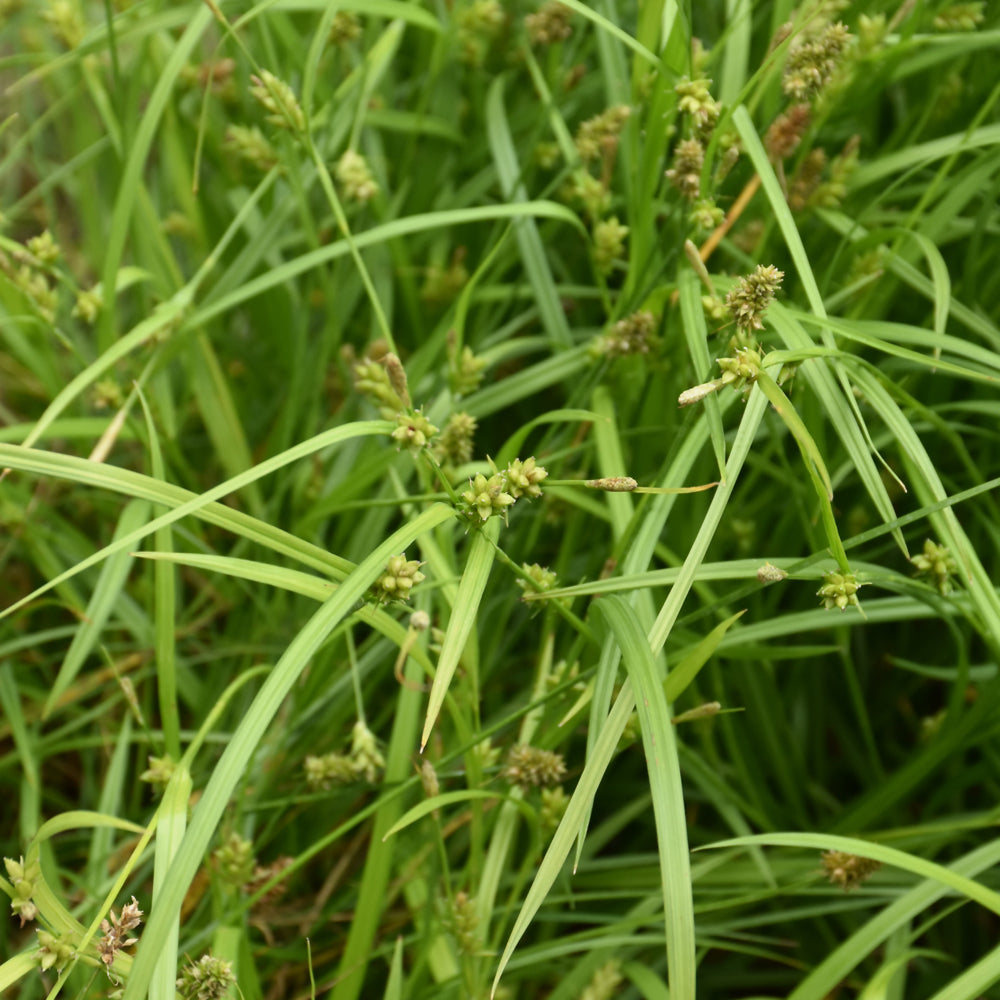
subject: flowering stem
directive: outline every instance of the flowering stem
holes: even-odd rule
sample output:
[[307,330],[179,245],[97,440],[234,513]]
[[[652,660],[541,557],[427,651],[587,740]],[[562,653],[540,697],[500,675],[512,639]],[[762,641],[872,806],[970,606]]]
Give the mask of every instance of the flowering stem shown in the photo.
[[[458,506],[460,501],[459,494],[449,481],[442,468],[429,449],[424,449],[423,456],[427,463],[431,468],[453,506]],[[439,494],[428,494],[428,496],[444,499]]]
[[[546,486],[581,487],[600,490],[607,492],[621,492],[651,494],[686,494],[706,491],[718,485],[718,481],[696,486],[670,488],[648,487],[636,485],[615,485],[620,481],[627,480],[629,477],[612,477],[608,479],[582,480],[578,479],[566,480],[547,480]],[[629,481],[634,484],[634,479]]]
[[633,492],[637,493],[652,494],[688,494],[706,491],[719,485],[719,481],[714,481],[709,483],[696,486],[672,488],[642,487],[637,487]]
[[386,316],[367,268],[358,250],[340,201],[337,195],[329,172],[310,135],[306,133],[301,137],[317,170],[317,175],[334,215],[337,225],[343,236],[369,299],[373,314],[382,336],[389,345],[392,352],[398,354],[397,347]]
[[[566,607],[560,601],[554,600],[549,603],[561,616],[577,630],[579,634],[599,646],[595,635],[586,623]],[[521,566],[514,562],[494,540],[488,539],[494,547],[497,560],[513,572],[519,578],[527,581],[533,593],[543,593],[535,580],[526,573]],[[545,597],[552,595],[557,596],[555,591],[544,592]],[[529,594],[524,594],[525,598],[529,598]]]

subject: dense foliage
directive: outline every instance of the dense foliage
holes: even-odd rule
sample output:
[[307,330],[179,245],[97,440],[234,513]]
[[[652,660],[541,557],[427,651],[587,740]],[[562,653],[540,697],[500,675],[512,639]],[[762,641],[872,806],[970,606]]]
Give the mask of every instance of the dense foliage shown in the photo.
[[0,930],[3,996],[443,998],[825,998],[976,1000],[1000,982],[999,790],[1000,484],[1000,280],[992,252],[1000,230],[999,11],[987,3],[691,0],[268,0],[0,0],[0,469],[0,764],[2,887],[13,911]]

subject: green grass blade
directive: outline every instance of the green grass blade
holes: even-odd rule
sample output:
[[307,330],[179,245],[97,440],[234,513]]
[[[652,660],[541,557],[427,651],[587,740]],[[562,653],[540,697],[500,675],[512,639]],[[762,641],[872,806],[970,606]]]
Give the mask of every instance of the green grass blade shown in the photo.
[[[183,839],[187,824],[187,816],[192,786],[191,776],[185,766],[178,763],[163,793],[156,834],[153,873],[153,892],[152,907],[156,907],[163,890],[163,883]],[[178,943],[180,927],[179,915],[169,930],[149,987],[149,1000],[174,1000],[176,993]]]
[[751,393],[727,460],[725,480],[716,488],[708,511],[689,550],[678,578],[658,614],[650,634],[650,646],[656,654],[662,649],[676,620],[727,506],[767,405],[766,396],[755,388]]
[[[557,291],[540,234],[531,216],[525,213],[514,221],[515,234],[523,260],[525,272],[531,284],[543,324],[555,347],[570,347],[573,341],[560,297]],[[486,112],[490,149],[503,192],[508,199],[523,203],[529,201],[521,176],[521,169],[507,120],[504,104],[504,75],[495,79],[489,90],[486,102]]]
[[512,928],[498,963],[493,982],[491,995],[495,995],[497,986],[518,944],[561,872],[582,824],[589,813],[600,783],[617,747],[619,740],[635,704],[630,682],[625,682],[608,716],[582,772],[565,811],[542,860]]
[[954,978],[949,985],[933,994],[930,1000],[976,1000],[987,995],[988,988],[1000,980],[1000,945],[972,966]]
[[157,944],[170,930],[177,918],[185,893],[201,862],[213,835],[251,756],[287,695],[319,646],[382,572],[389,557],[403,550],[423,533],[453,518],[453,508],[437,504],[397,530],[371,552],[293,639],[255,698],[215,767],[168,873],[158,907],[151,912],[143,939],[151,943],[145,947],[140,943],[125,991],[124,1000],[138,1000],[146,995],[158,959]]
[[702,849],[717,849],[753,845],[807,848],[815,851],[836,850],[872,859],[910,872],[924,879],[941,883],[949,889],[978,903],[992,912],[1000,915],[1000,894],[954,870],[903,851],[876,842],[850,837],[819,833],[770,833],[719,841]]
[[559,0],[565,5],[584,18],[594,23],[600,31],[604,32],[621,42],[637,54],[640,58],[655,68],[659,68],[659,59],[649,50],[615,23],[591,7],[584,4],[578,0]]
[[[788,1000],[822,1000],[860,964],[897,930],[908,925],[950,891],[942,882],[926,880],[903,894],[879,912],[833,950],[789,995]],[[994,840],[969,853],[951,864],[949,868],[960,876],[973,877],[1000,862],[1000,840]]]
[[33,949],[10,958],[0,965],[0,990],[6,991],[15,987],[20,980],[37,975],[38,964],[37,949]]
[[136,534],[140,526],[149,519],[149,503],[135,499],[126,505],[116,526],[113,545],[118,542],[118,548],[104,563],[82,621],[71,643],[43,708],[43,719],[50,714],[54,706],[76,677],[87,658],[93,650],[121,594],[134,561],[120,542]]
[[[796,269],[796,273],[813,313],[818,317],[825,318],[826,312],[822,297],[800,235],[780,185],[746,108],[741,106],[734,110],[732,121],[757,172]],[[863,424],[846,380],[841,376],[840,382],[843,395],[837,392],[833,377],[826,369],[810,366],[806,376],[829,414],[831,421],[851,455],[852,461],[883,519],[888,520],[893,516],[893,509],[885,486],[868,452],[870,441],[866,442],[859,431]],[[769,317],[791,348],[804,346],[801,342],[789,343],[787,330],[777,326],[780,309],[769,309]],[[905,553],[905,545],[900,534],[896,539]],[[827,341],[826,346],[835,346]]]
[[649,644],[631,607],[619,597],[609,597],[594,605],[614,634],[634,689],[646,760],[656,824],[666,928],[669,994],[677,1000],[694,1000],[696,993],[695,929],[686,817],[676,740],[670,709]]
[[385,834],[382,839],[385,840],[423,818],[450,805],[473,800],[493,800],[502,799],[510,802],[524,813],[527,818],[531,819],[534,813],[530,806],[522,801],[500,792],[480,789],[467,789],[465,790],[439,794],[422,802],[408,810]]
[[[154,563],[156,671],[158,703],[165,750],[176,760],[180,758],[180,720],[177,696],[176,617],[176,574],[171,563],[165,559]],[[165,482],[166,473],[158,434],[145,395],[137,389],[144,416],[149,445],[151,470],[154,478]],[[168,525],[155,532],[154,543],[161,552],[170,552],[173,548],[173,535]]]
[[[121,263],[129,229],[133,222],[132,215],[143,184],[142,176],[153,141],[175,84],[177,77],[212,22],[212,12],[206,7],[200,7],[188,21],[183,35],[171,51],[168,61],[158,76],[156,85],[149,97],[136,133],[132,136],[110,223],[102,271],[102,283],[105,290],[116,287],[117,272]],[[109,298],[104,311],[99,332],[99,343],[102,353],[106,352],[115,341],[113,300]]]
[[472,532],[468,555],[442,646],[430,692],[420,744],[421,752],[426,745],[445,698],[451,681],[476,621],[480,604],[495,556],[495,545],[499,536],[500,520],[494,516],[480,528]]
[[127,470],[53,453],[44,453],[22,447],[0,445],[0,461],[12,469],[69,480],[159,503],[174,509],[125,535],[12,605],[0,613],[1,618],[87,568],[118,552],[126,550],[157,530],[192,514],[279,551],[304,555],[308,563],[342,572],[349,564],[270,525],[214,502],[298,459],[335,444],[358,437],[390,433],[394,425],[387,422],[373,421],[346,425],[316,436],[197,496],[186,491]]

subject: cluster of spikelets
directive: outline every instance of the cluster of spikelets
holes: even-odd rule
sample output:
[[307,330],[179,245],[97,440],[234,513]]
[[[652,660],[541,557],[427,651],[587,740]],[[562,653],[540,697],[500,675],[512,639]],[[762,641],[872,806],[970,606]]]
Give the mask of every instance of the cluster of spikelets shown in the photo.
[[640,310],[616,322],[602,334],[595,338],[590,349],[593,356],[607,358],[612,360],[627,357],[643,357],[653,354],[659,346],[659,340],[656,334],[660,317],[650,310]]
[[[465,411],[452,413],[442,431],[411,403],[405,372],[398,357],[390,351],[378,361],[367,358],[354,365],[355,387],[375,402],[387,419],[395,419],[397,425],[392,434],[393,440],[416,455],[427,450],[434,461],[445,470],[451,470],[470,461],[473,453],[473,441],[477,421]],[[469,488],[458,492],[455,500],[458,510],[475,523],[481,523],[496,515],[506,517],[507,508],[523,497],[531,499],[542,496],[541,484],[548,476],[547,470],[530,457],[524,460],[516,459],[501,471],[488,458],[491,474],[478,473],[469,480]],[[376,599],[384,600],[400,596],[422,577],[418,563],[407,561],[400,555],[376,586]],[[460,350],[453,343],[449,348],[453,378],[465,389],[478,383],[483,363],[466,347]]]
[[349,753],[330,753],[318,756],[310,755],[305,758],[304,769],[307,784],[312,791],[325,790],[339,784],[346,784],[362,781],[373,783],[377,781],[385,766],[384,757],[379,749],[374,735],[364,722],[359,720],[353,728],[351,749]]
[[774,297],[784,276],[783,272],[772,266],[759,265],[751,274],[739,279],[727,295],[725,305],[738,331],[731,343],[730,357],[716,359],[722,373],[716,380],[692,387],[680,395],[678,402],[682,406],[698,402],[725,386],[730,385],[738,391],[745,391],[757,380],[763,361],[763,352],[753,339],[753,334],[763,328],[763,315]]
[[[97,955],[110,975],[112,966],[121,950],[137,943],[137,939],[129,935],[142,923],[143,913],[134,895],[116,916],[113,908],[99,926],[102,933],[95,946]],[[13,889],[11,904],[12,913],[19,918],[22,927],[36,918],[39,913],[34,897],[39,888],[42,877],[41,867],[37,858],[25,862],[23,857],[16,861],[10,858],[4,858],[4,865]],[[61,970],[78,955],[78,942],[74,934],[66,933],[58,936],[40,928],[37,932],[38,948],[35,954],[35,960],[43,971],[51,969]]]
[[954,586],[952,578],[958,571],[957,563],[947,547],[927,539],[924,544],[923,552],[912,557],[910,561],[916,570],[918,576],[924,577],[943,596],[949,595],[952,591]]
[[882,863],[874,860],[845,852],[830,850],[822,853],[822,863],[826,877],[831,883],[849,891],[857,887],[882,868]]
[[824,575],[824,583],[816,594],[822,598],[824,608],[829,610],[834,608],[843,611],[850,607],[859,607],[858,591],[864,584],[858,581],[857,577],[851,573],[834,571]]
[[833,3],[811,3],[800,7],[796,21],[783,25],[776,34],[773,45],[785,44],[787,48],[782,78],[782,89],[790,103],[776,118],[765,134],[764,145],[786,192],[786,199],[794,212],[817,207],[836,207],[847,192],[847,181],[857,164],[859,140],[852,136],[837,156],[830,161],[825,150],[818,146],[802,157],[790,182],[785,179],[784,164],[797,150],[813,119],[813,110],[818,103],[834,100],[842,85],[851,78],[865,52],[879,45],[885,34],[885,20],[861,15],[859,19],[860,46],[844,24],[834,19],[840,5]]
[[[264,69],[251,77],[250,93],[264,111],[264,122],[276,129],[290,132],[294,135],[303,136],[309,131],[306,115],[293,88],[285,81]],[[378,194],[379,187],[366,158],[353,147],[348,147],[334,164],[334,176],[344,199],[349,202],[366,203]],[[243,161],[262,171],[268,171],[277,166],[279,161],[275,148],[258,127],[232,124],[226,128],[224,145]],[[331,28],[331,44],[345,44],[357,37],[361,30],[355,16],[337,17]]]
[[140,925],[143,914],[134,895],[130,903],[124,906],[116,918],[113,908],[109,913],[109,918],[102,921],[100,927],[103,934],[97,945],[99,956],[106,967],[110,969],[120,949],[137,944],[137,939],[129,936],[130,932]]
[[498,470],[490,460],[492,475],[477,474],[469,482],[469,488],[459,494],[459,509],[471,520],[480,523],[495,515],[506,517],[507,508],[523,497],[533,499],[543,495],[539,484],[549,476],[545,468],[537,464],[533,456],[525,460],[515,459],[503,470]]
[[[35,236],[30,238],[22,245],[15,245],[12,250],[0,253],[0,272],[23,296],[26,307],[48,324],[55,322],[60,306],[60,287],[67,284],[65,272],[59,267],[63,251],[48,229]],[[92,324],[100,310],[102,302],[100,290],[78,291],[72,315]]]
[[501,771],[501,777],[509,783],[526,791],[531,789],[557,785],[565,779],[566,769],[564,757],[556,752],[541,749],[525,744],[517,744],[509,750],[504,766]]
[[218,1000],[229,995],[229,987],[236,982],[231,962],[217,958],[208,953],[195,960],[188,960],[175,984],[182,1000]]
[[[377,360],[367,357],[354,364],[355,388],[377,405],[383,417],[397,423],[391,438],[416,456],[426,448],[438,464],[447,469],[462,465],[471,460],[477,421],[463,410],[451,413],[443,430],[432,423],[421,410],[412,406],[405,371],[398,357],[389,351]],[[484,364],[466,347],[459,351],[455,349],[453,360],[453,379],[463,391],[470,391],[478,385]]]
[[[685,76],[674,86],[680,116],[680,137],[673,147],[670,167],[665,172],[666,177],[690,206],[690,220],[698,229],[709,230],[718,226],[724,218],[724,212],[715,204],[714,193],[735,164],[740,152],[738,140],[732,132],[724,132],[713,141],[713,136],[721,114],[721,107],[710,92],[711,80],[696,74],[702,59],[695,60],[695,76],[691,78]],[[703,190],[707,151],[711,140],[717,151],[715,168],[709,178],[710,189]]]
[[405,553],[389,558],[385,571],[376,581],[371,589],[370,596],[378,603],[387,603],[394,600],[405,601],[409,599],[412,588],[426,578],[420,570],[421,563],[416,560],[407,560]]

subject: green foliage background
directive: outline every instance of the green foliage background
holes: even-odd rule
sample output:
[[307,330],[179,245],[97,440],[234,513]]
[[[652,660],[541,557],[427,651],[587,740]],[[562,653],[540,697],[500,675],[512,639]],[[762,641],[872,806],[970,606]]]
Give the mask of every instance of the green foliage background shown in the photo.
[[[998,994],[998,722],[998,271],[998,14],[988,3],[568,2],[570,36],[540,45],[534,3],[484,0],[287,0],[203,3],[0,0],[0,468],[0,778],[6,894],[38,915],[0,924],[0,988],[11,997],[174,997],[179,967],[207,952],[230,963],[242,997],[603,997],[974,998]],[[680,393],[716,378],[739,337],[721,302],[758,264],[779,267],[785,282],[764,316],[762,375],[681,409]],[[471,456],[399,447],[397,412],[356,387],[356,364],[393,352],[402,360],[412,403],[440,429],[458,412],[477,421]],[[791,59],[840,21],[853,34],[786,155],[775,154]],[[540,490],[482,525],[453,504],[472,478],[532,457],[549,473]],[[563,755],[562,792],[512,782],[506,755],[521,744]],[[135,896],[146,917],[137,944],[100,963],[101,921]],[[405,551],[424,575],[407,605],[370,598],[391,557]],[[849,892],[825,879],[821,850],[880,860],[878,873]],[[697,207],[675,185],[680,142],[703,140]],[[702,125],[678,104],[683,80],[709,79],[718,119]],[[861,607],[825,610],[816,595],[832,573],[856,575]],[[580,125],[613,108],[628,108],[589,160],[581,159]],[[951,574],[918,573],[927,540],[946,548]],[[629,475],[650,492],[601,493],[584,481]],[[353,771],[346,782],[308,780],[307,757]],[[603,259],[598,224],[614,218],[629,232]],[[646,312],[654,335],[625,351],[620,338]],[[359,774],[359,738],[379,767]],[[786,575],[772,584],[757,576],[767,562]]]

